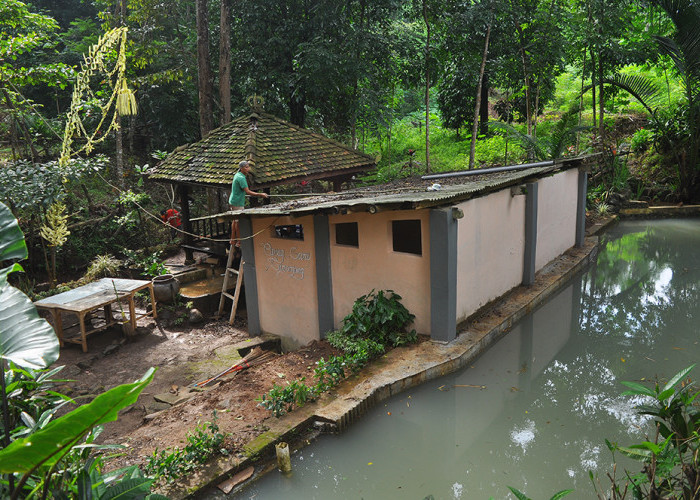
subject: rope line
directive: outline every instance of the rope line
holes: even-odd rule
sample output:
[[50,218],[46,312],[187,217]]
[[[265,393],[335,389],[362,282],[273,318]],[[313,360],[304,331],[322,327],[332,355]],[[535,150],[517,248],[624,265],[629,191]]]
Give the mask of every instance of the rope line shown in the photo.
[[[209,237],[186,231],[177,227],[172,226],[165,221],[162,220],[159,215],[154,214],[142,206],[137,202],[132,200],[131,202],[147,215],[156,220],[161,224],[182,234],[214,242],[231,242],[231,238],[225,239],[218,239]],[[240,237],[233,240],[235,241],[241,241],[251,239],[275,226],[275,224],[280,217],[278,216],[266,227],[248,237]],[[110,182],[98,171],[97,174],[107,185],[121,193],[125,191]]]

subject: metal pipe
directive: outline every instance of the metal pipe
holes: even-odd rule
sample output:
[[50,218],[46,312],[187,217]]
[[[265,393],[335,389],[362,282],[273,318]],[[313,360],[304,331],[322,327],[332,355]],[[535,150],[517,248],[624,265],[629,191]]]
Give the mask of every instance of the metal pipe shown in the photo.
[[479,169],[474,169],[463,171],[442,173],[438,174],[433,174],[421,176],[421,180],[432,180],[446,178],[466,176],[476,175],[508,171],[519,170],[530,168],[549,166],[554,165],[554,160],[517,165]]

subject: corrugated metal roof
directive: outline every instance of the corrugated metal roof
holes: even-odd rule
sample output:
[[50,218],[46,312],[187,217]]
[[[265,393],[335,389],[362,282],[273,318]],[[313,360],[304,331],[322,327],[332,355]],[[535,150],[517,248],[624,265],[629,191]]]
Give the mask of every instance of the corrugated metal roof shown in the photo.
[[265,206],[246,209],[243,213],[258,216],[279,216],[284,215],[299,216],[314,213],[338,213],[392,209],[410,209],[446,206],[490,193],[504,188],[521,184],[528,180],[541,177],[559,170],[573,167],[578,165],[558,163],[550,166],[530,168],[520,170],[441,180],[439,190],[428,190],[435,182],[429,181],[408,185],[404,182],[360,188],[339,193],[332,193],[293,199]]

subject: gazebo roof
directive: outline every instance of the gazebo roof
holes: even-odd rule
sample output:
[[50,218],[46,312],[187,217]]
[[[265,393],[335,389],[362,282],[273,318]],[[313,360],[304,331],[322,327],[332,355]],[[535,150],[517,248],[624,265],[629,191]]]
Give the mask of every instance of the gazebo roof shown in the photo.
[[258,188],[290,183],[305,180],[338,178],[369,170],[376,165],[373,158],[338,142],[292,124],[267,113],[253,112],[216,129],[199,142],[179,147],[150,172],[149,180],[214,186],[219,185],[229,186],[241,160],[246,159],[253,162],[253,168],[250,175]]

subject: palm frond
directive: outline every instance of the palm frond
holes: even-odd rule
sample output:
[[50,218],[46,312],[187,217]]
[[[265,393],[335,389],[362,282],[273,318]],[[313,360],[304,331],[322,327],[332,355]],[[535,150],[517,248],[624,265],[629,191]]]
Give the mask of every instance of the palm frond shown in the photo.
[[661,97],[661,90],[649,79],[639,75],[623,75],[617,74],[610,78],[603,79],[604,82],[617,87],[629,93],[643,105],[650,115],[654,116],[654,111],[652,107]]
[[500,121],[490,121],[488,126],[492,126],[495,129],[503,131],[510,138],[518,142],[523,149],[534,154],[537,159],[542,160],[549,159],[546,151],[542,147],[541,141],[537,140],[528,134],[521,132],[511,125]]

